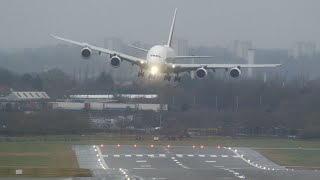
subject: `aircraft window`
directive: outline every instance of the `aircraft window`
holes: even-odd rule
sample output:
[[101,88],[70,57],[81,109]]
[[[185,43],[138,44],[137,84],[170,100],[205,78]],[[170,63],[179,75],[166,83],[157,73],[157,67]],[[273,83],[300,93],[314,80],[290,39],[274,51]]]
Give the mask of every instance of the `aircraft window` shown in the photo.
[[161,56],[152,54],[149,56],[161,58]]

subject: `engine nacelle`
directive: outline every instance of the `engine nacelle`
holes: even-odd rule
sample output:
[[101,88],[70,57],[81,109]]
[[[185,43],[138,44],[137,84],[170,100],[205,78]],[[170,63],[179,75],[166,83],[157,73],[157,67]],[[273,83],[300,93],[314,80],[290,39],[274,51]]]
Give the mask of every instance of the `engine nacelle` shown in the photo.
[[116,56],[112,56],[110,60],[110,63],[113,68],[118,68],[120,65],[122,61],[120,57]]
[[201,79],[207,76],[207,70],[203,68],[199,68],[196,70],[196,74],[199,79]]
[[90,59],[91,57],[92,52],[90,48],[86,47],[81,50],[81,55],[83,59]]
[[230,76],[234,78],[236,78],[240,77],[241,73],[240,69],[236,67],[234,69],[233,67],[230,71]]

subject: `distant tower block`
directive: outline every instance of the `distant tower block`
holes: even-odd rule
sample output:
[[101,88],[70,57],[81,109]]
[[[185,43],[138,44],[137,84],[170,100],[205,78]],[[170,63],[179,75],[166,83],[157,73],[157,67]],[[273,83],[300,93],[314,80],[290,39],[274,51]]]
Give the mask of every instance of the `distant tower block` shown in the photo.
[[[255,50],[253,49],[249,49],[248,52],[248,60],[247,58],[248,64],[254,64],[255,62]],[[249,78],[250,76],[250,79],[253,75],[253,70],[252,68],[248,68],[248,74],[247,74]]]

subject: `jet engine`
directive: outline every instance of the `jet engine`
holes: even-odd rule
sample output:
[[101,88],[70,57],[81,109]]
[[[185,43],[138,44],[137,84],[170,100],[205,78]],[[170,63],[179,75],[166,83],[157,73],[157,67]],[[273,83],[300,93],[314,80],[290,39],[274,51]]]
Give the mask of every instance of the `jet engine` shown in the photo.
[[120,66],[121,62],[122,61],[120,57],[116,56],[112,56],[110,60],[110,63],[112,67],[117,68]]
[[234,78],[236,78],[240,77],[241,73],[240,69],[236,67],[234,69],[233,67],[230,71],[230,76]]
[[92,52],[90,48],[86,47],[81,50],[81,55],[83,59],[89,59],[91,56]]
[[199,68],[196,70],[196,74],[199,79],[201,79],[207,76],[207,70],[202,67],[203,68]]

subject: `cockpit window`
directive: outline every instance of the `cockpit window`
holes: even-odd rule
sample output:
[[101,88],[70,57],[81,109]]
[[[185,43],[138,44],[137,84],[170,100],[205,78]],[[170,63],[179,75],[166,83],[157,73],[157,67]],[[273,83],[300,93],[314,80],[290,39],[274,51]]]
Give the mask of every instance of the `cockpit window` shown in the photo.
[[160,55],[156,55],[152,54],[149,56],[154,57],[162,58],[161,57]]

